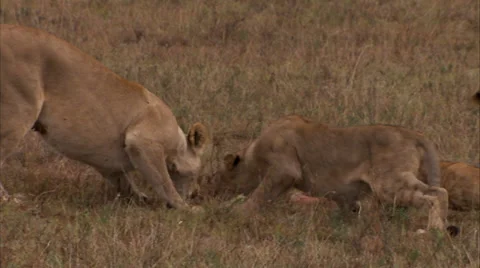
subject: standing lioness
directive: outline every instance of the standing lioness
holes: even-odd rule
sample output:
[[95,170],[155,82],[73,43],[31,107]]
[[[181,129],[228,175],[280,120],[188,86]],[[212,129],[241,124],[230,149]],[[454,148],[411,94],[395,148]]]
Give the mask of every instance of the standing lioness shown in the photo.
[[[433,145],[418,133],[400,127],[380,125],[336,128],[313,122],[299,116],[287,116],[276,121],[269,126],[246,148],[238,153],[225,156],[225,168],[220,173],[220,187],[252,195],[237,209],[244,213],[249,213],[293,187],[305,192],[312,196],[322,196],[334,192],[345,197],[350,201],[355,200],[361,191],[370,189],[382,200],[387,202],[418,207],[426,207],[429,211],[428,227],[444,229],[448,210],[448,195],[446,190],[440,187],[440,171],[436,152]],[[423,169],[428,176],[428,185],[416,178]]]
[[[140,85],[123,79],[94,59],[70,44],[41,30],[13,25],[1,25],[0,48],[0,126],[0,165],[13,152],[26,133],[32,128],[39,132],[46,142],[68,157],[81,161],[94,167],[106,178],[126,194],[141,195],[133,184],[125,178],[125,173],[136,168],[152,186],[158,195],[172,207],[182,209],[191,208],[182,198],[190,194],[200,167],[200,156],[208,138],[206,128],[200,123],[194,124],[186,136],[180,129],[174,116],[168,106],[152,93]],[[7,193],[0,183],[0,197],[7,197]]]

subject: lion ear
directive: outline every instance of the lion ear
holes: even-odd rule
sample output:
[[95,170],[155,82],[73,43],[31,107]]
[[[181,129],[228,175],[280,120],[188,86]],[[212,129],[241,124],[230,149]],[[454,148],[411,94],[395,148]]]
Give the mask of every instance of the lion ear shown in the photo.
[[188,132],[187,139],[189,147],[197,154],[202,154],[209,140],[209,137],[207,129],[203,124],[197,122],[197,123],[193,124],[189,130]]
[[240,161],[241,160],[239,155],[238,155],[229,154],[224,157],[224,164],[226,169],[231,170],[237,166]]

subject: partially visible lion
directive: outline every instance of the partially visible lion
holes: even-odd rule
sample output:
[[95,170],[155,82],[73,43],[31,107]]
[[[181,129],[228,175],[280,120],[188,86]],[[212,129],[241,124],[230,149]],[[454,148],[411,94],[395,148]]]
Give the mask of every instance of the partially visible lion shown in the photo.
[[480,209],[480,169],[479,167],[460,162],[442,161],[440,163],[442,175],[441,182],[441,186],[447,190],[449,194],[449,204],[452,209],[463,210]]
[[[0,92],[0,164],[4,163],[5,159],[14,152],[26,133],[32,128],[40,133],[46,142],[68,157],[85,163],[93,167],[118,188],[122,194],[143,198],[144,196],[125,175],[130,170],[137,169],[150,184],[162,200],[172,207],[191,211],[192,207],[184,201],[194,189],[196,180],[201,164],[200,157],[209,138],[205,126],[196,122],[185,135],[179,127],[175,117],[168,106],[155,95],[140,85],[122,78],[114,73],[99,62],[65,41],[41,30],[15,25],[2,24],[0,30],[0,73],[1,77]],[[6,199],[9,195],[0,183],[0,197]]]
[[[218,187],[234,193],[250,195],[247,200],[235,209],[244,214],[253,213],[268,202],[295,188],[313,197],[326,196],[331,192],[331,197],[341,205],[350,204],[361,198],[362,191],[372,191],[381,200],[389,203],[426,208],[429,213],[427,228],[444,229],[447,220],[448,202],[448,192],[440,186],[440,169],[434,145],[417,132],[394,126],[380,125],[344,127],[330,127],[296,115],[284,117],[272,123],[246,148],[235,154],[225,155],[224,168],[218,174],[219,180]],[[428,176],[428,183],[421,182],[418,177],[423,169]]]

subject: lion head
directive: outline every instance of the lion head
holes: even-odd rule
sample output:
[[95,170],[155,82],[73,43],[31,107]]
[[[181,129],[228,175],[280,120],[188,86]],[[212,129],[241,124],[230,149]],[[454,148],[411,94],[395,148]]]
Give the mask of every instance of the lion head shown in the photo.
[[199,188],[198,183],[198,178],[202,167],[201,158],[204,152],[209,139],[207,128],[202,123],[194,123],[185,138],[185,143],[182,144],[182,154],[178,157],[171,159],[168,164],[168,170],[171,178],[178,192],[182,198],[189,198],[196,194]]

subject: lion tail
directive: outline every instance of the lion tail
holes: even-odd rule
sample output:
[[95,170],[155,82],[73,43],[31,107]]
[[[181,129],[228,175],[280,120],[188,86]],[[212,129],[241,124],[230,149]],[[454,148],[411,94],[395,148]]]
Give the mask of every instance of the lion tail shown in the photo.
[[427,181],[430,186],[435,186],[439,187],[441,183],[441,177],[440,160],[439,162],[437,151],[433,143],[423,138],[422,138],[419,145],[424,149],[423,164],[423,168],[425,173],[427,177]]

